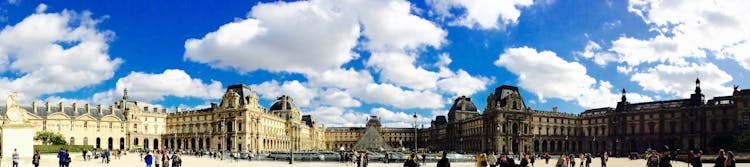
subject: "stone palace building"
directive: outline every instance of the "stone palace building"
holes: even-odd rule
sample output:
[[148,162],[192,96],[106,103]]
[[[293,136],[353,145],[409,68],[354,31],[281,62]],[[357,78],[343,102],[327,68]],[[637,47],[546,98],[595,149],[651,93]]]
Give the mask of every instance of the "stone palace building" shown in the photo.
[[[382,127],[377,116],[371,116],[364,127],[327,127],[320,125],[309,115],[301,115],[290,96],[280,96],[268,109],[258,103],[258,97],[246,84],[230,85],[219,104],[212,103],[208,108],[183,111],[178,108],[173,111],[145,106],[129,99],[125,90],[122,99],[109,106],[83,104],[43,103],[32,102],[31,106],[22,106],[27,112],[27,118],[37,131],[49,131],[61,133],[71,145],[89,145],[104,149],[161,149],[250,151],[259,152],[298,150],[392,150],[413,148],[415,143],[422,150],[447,150],[461,152],[495,151],[502,152],[542,152],[559,153],[563,151],[588,152],[612,151],[616,153],[641,152],[649,148],[659,148],[664,145],[674,148],[685,149],[699,148],[710,149],[728,146],[737,130],[750,130],[750,89],[740,90],[735,87],[730,96],[722,96],[707,100],[701,92],[699,80],[696,80],[695,91],[690,98],[638,103],[628,103],[624,88],[621,100],[614,108],[590,109],[578,114],[563,113],[554,108],[550,111],[537,110],[527,106],[517,87],[504,85],[496,88],[486,99],[487,104],[481,113],[471,99],[464,96],[456,98],[447,116],[437,116],[427,128],[400,128]],[[1,121],[5,121],[5,107],[0,107]]]

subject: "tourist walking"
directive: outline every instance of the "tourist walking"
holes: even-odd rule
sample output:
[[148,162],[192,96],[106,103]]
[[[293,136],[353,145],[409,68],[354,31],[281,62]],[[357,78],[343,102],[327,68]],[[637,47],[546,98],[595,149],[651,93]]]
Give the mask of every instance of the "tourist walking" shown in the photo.
[[162,163],[161,158],[162,160],[163,154],[162,156],[161,150],[156,150],[156,152],[154,156],[154,166],[156,167],[160,167],[160,166]]
[[576,166],[576,162],[575,161],[576,157],[575,154],[570,154],[569,158],[570,160],[570,167],[574,167]]
[[530,163],[532,167],[534,167],[534,165],[536,157],[536,153],[530,157]]
[[606,167],[608,159],[608,154],[605,150],[605,153],[604,151],[601,157],[601,167]]
[[586,153],[586,157],[585,155],[586,161],[586,166],[584,167],[590,167],[590,163],[592,162],[592,158],[590,153]]
[[649,167],[658,167],[659,165],[659,157],[654,150],[649,150],[646,158],[647,162],[646,166]]
[[147,167],[151,167],[153,162],[153,157],[150,152],[147,151],[145,157],[143,158],[145,162],[146,166]]
[[35,151],[35,153],[32,158],[32,163],[34,166],[35,167],[39,167],[40,161],[40,155],[39,151]]
[[688,167],[690,167],[693,159],[694,154],[693,150],[691,150],[688,152],[687,159],[685,162],[687,162]]
[[404,161],[403,167],[418,167],[418,165],[416,161],[416,154],[412,153],[412,155],[411,153],[405,162]]
[[498,162],[497,157],[497,155],[493,152],[491,152],[487,158],[487,162],[490,167],[496,167],[496,163]]
[[88,151],[84,149],[82,152],[84,162],[85,161],[87,160],[87,155]]
[[488,165],[486,155],[485,153],[482,153],[478,155],[476,159],[476,166],[479,167],[487,167]]
[[18,167],[19,160],[19,156],[15,148],[12,155],[12,167]]
[[365,152],[361,152],[363,153],[360,153],[360,155],[357,160],[357,166],[360,167],[367,167],[368,163],[368,159]]
[[548,153],[545,153],[544,156],[545,160],[545,164],[548,164],[550,157]]
[[567,167],[566,158],[565,154],[561,154],[559,158],[556,163],[555,167]]
[[672,167],[671,162],[672,157],[670,157],[669,153],[668,148],[664,148],[666,149],[662,150],[659,163],[659,167]]
[[715,163],[714,167],[722,167],[726,166],[724,164],[726,160],[725,153],[723,149],[720,149],[719,152],[719,154],[715,161]]
[[163,167],[170,167],[169,164],[170,160],[170,156],[169,156],[168,152],[163,152],[162,157],[159,159],[158,160],[162,161],[162,163]]
[[437,167],[450,167],[450,162],[448,158],[447,157],[447,151],[443,151],[442,156],[442,157],[437,163]]
[[528,155],[525,153],[524,153],[522,158],[521,159],[520,163],[519,163],[518,167],[527,167],[529,163]]
[[702,154],[702,150],[698,150],[695,155],[692,159],[691,162],[693,167],[702,167],[701,158]]
[[59,152],[58,153],[57,157],[59,160],[59,167],[65,167],[65,161],[67,156],[66,155],[67,153],[62,149],[64,148],[60,148]]
[[181,167],[181,154],[180,152],[176,152],[172,154],[172,167]]
[[736,167],[735,156],[733,152],[732,151],[728,151],[726,155],[727,155],[727,157],[724,163],[724,166],[727,167]]

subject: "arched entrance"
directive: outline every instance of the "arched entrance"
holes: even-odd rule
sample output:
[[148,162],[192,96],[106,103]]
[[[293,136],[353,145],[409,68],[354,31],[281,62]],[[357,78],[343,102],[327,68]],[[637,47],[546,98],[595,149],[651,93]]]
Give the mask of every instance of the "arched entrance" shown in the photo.
[[108,139],[108,148],[107,146],[108,150],[112,150],[113,148],[113,139],[114,138],[110,137]]
[[147,149],[148,151],[149,147],[149,142],[148,138],[144,138],[146,139],[143,139],[143,145],[144,149]]
[[95,142],[96,146],[95,144],[96,147],[94,148],[101,149],[100,145],[101,141],[101,140],[98,136],[96,139],[96,144]]
[[198,149],[206,149],[202,146],[204,146],[203,141],[202,137],[201,139],[200,137],[198,140]]
[[119,148],[120,150],[124,150],[125,148],[125,139],[121,137],[119,141],[120,141],[120,146],[119,144],[120,147]]
[[539,152],[539,144],[540,144],[538,140],[534,140],[534,142],[533,146],[534,144],[533,148],[534,152]]
[[138,146],[139,144],[139,139],[138,138],[134,138],[133,144],[134,146]]
[[195,138],[191,138],[190,141],[190,149],[195,150],[196,148],[196,143]]
[[159,143],[158,139],[153,139],[153,149],[159,149]]

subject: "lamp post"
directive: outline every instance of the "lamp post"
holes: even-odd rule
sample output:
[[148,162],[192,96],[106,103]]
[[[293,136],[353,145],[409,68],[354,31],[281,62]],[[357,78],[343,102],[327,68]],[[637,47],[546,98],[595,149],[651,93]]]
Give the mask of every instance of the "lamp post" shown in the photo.
[[616,155],[614,156],[620,155],[619,150],[620,144],[619,146],[620,138],[617,138],[616,141],[615,149],[615,153]]
[[293,124],[292,120],[294,119],[292,115],[289,115],[288,118],[288,120],[291,125],[289,129],[290,145],[290,153],[289,164],[293,164],[294,158],[293,153],[295,144],[294,143],[295,141],[294,132],[297,127]]
[[565,137],[565,142],[563,146],[563,152],[567,152],[568,138],[567,134]]
[[[496,124],[496,130],[494,134],[495,136],[499,136],[499,134],[498,134],[501,128],[500,124]],[[495,144],[499,146],[496,146],[499,148],[501,144],[495,140],[492,140],[493,143],[497,143]],[[496,150],[495,151],[499,153],[500,149]]]
[[418,137],[417,130],[417,126],[416,122],[418,117],[415,111],[413,116],[414,120],[414,130],[415,134],[414,141],[414,152],[416,153],[418,148],[417,144],[419,143],[417,143]]

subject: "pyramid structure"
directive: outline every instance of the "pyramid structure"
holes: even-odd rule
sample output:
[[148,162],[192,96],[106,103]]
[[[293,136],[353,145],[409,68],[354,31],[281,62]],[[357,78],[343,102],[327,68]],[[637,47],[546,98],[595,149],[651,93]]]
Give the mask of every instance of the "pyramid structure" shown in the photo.
[[381,126],[379,119],[375,116],[371,116],[368,121],[364,135],[358,140],[354,147],[355,150],[370,150],[375,151],[386,150],[390,150],[392,149],[385,141],[381,133],[378,131]]

